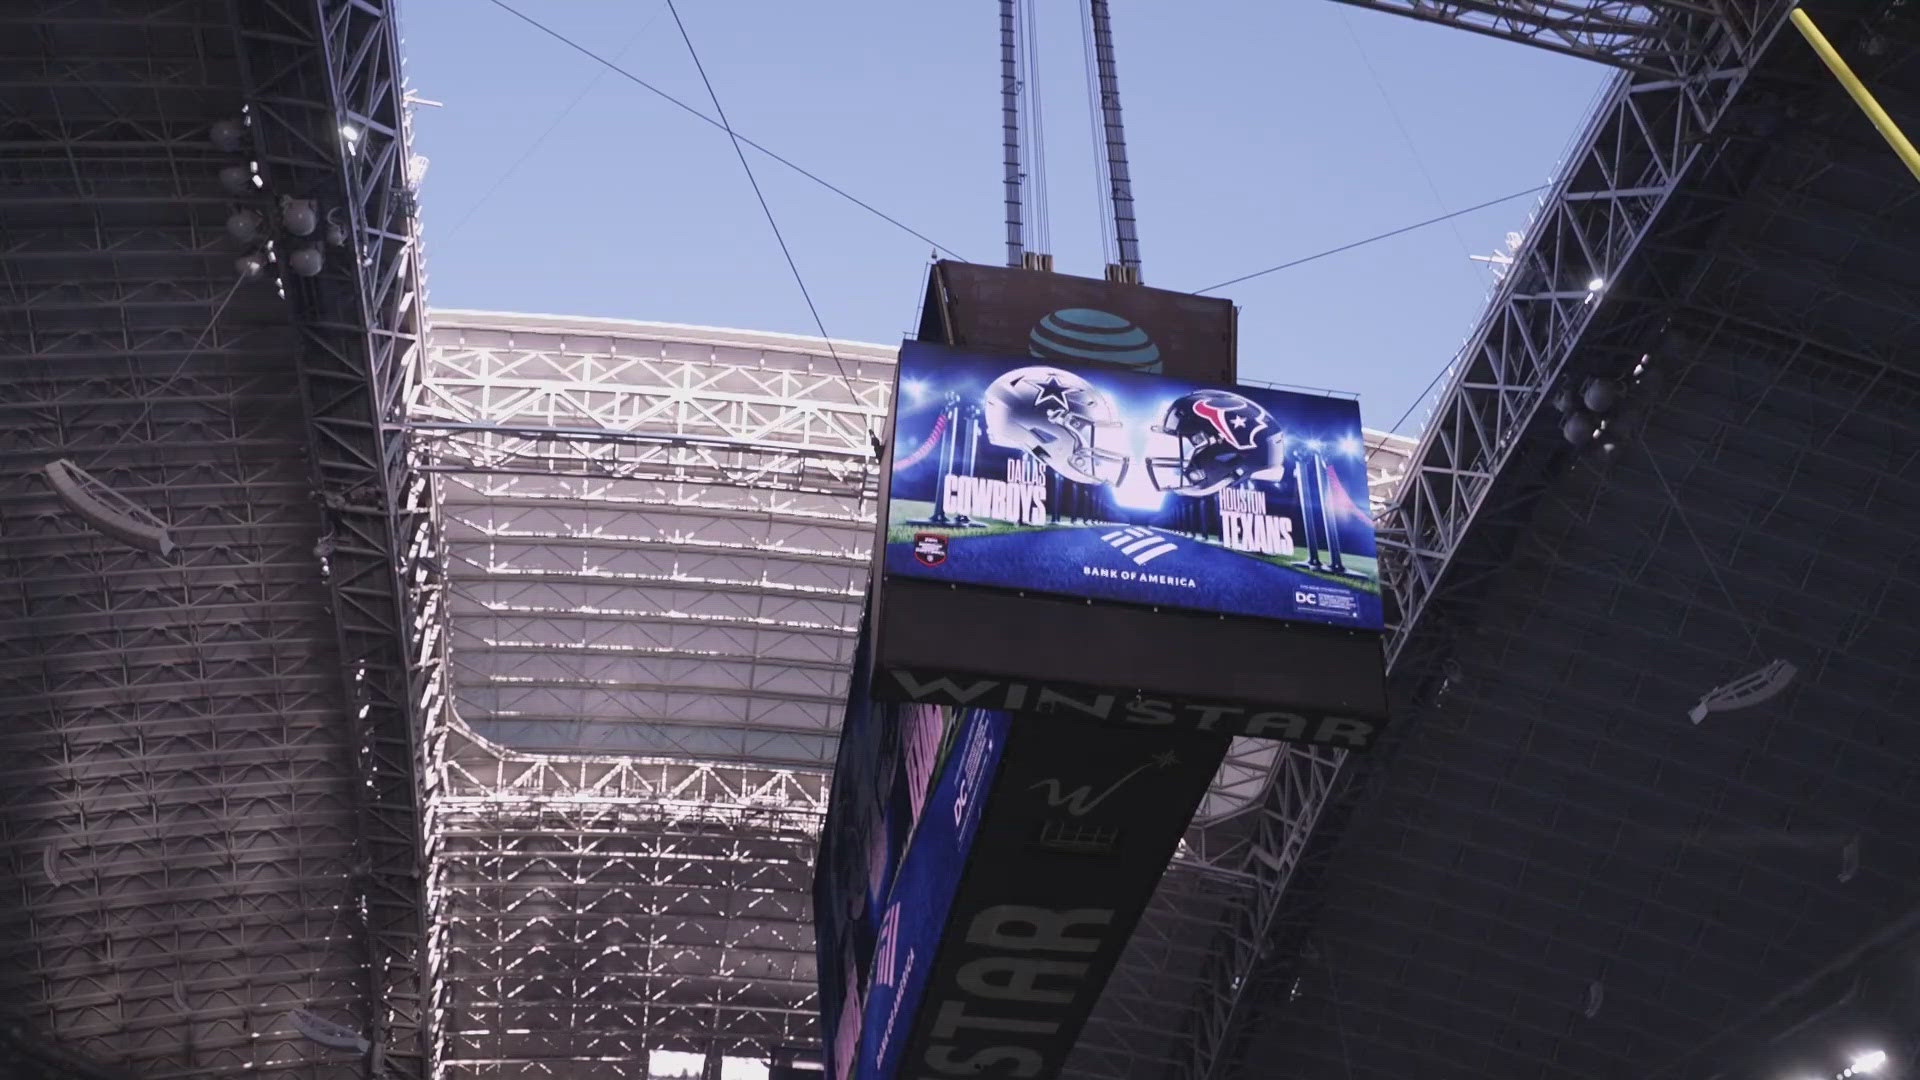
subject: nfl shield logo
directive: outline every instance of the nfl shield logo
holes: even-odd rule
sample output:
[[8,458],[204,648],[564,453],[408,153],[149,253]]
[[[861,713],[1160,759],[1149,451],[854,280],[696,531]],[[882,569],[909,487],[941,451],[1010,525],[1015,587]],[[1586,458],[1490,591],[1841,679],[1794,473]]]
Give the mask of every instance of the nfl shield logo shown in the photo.
[[917,533],[914,538],[913,547],[913,554],[917,561],[928,567],[937,567],[946,561],[948,553],[948,538],[942,534],[932,533]]

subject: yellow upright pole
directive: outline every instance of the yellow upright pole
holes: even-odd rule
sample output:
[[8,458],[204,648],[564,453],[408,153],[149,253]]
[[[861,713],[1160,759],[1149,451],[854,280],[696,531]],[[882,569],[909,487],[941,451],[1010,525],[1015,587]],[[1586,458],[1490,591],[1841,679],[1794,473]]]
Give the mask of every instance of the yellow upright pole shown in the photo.
[[1791,21],[1878,130],[1916,179],[1920,181],[1920,154],[1805,12],[1797,7],[1791,13]]

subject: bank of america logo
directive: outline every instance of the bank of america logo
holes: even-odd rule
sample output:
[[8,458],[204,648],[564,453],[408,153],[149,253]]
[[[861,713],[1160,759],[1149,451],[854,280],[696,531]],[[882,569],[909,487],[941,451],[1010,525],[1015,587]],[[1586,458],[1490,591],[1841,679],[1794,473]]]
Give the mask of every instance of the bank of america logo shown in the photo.
[[1128,557],[1139,566],[1145,566],[1154,559],[1176,549],[1176,545],[1154,531],[1139,527],[1130,527],[1105,533],[1101,539]]
[[896,944],[900,907],[897,901],[887,909],[879,929],[879,942],[872,982],[879,986],[893,986],[895,977]]

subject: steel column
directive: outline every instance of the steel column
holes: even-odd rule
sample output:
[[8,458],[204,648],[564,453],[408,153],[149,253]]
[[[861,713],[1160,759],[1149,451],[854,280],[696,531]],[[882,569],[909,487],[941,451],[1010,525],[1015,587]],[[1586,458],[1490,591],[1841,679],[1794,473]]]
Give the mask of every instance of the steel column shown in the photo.
[[[444,705],[439,561],[425,478],[417,469],[405,419],[421,388],[421,294],[397,28],[390,5],[348,0],[266,3],[233,0],[231,11],[248,90],[251,126],[267,200],[285,196],[314,200],[322,223],[310,241],[282,235],[278,265],[301,339],[299,378],[307,413],[310,468],[324,523],[324,571],[331,589],[340,664],[354,736],[360,838],[355,886],[366,959],[368,1075],[427,1076],[430,1016],[425,1006],[425,859],[422,814],[427,717]],[[303,280],[283,269],[293,248],[324,241],[320,274]],[[263,211],[274,221],[279,208],[268,202]]]

